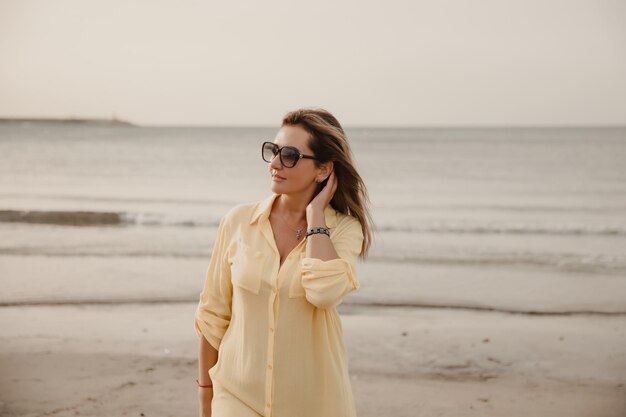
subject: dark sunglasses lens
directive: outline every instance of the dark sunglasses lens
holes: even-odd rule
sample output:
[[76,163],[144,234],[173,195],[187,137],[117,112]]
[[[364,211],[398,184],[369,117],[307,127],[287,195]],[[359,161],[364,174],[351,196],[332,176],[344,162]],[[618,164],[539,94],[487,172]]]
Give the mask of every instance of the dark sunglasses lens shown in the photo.
[[281,150],[281,156],[282,160],[286,167],[293,167],[296,163],[299,158],[299,153],[296,149],[287,147]]
[[272,161],[272,160],[276,154],[278,149],[276,145],[271,143],[264,143],[263,145],[262,152],[262,156],[264,161],[268,162],[268,163]]

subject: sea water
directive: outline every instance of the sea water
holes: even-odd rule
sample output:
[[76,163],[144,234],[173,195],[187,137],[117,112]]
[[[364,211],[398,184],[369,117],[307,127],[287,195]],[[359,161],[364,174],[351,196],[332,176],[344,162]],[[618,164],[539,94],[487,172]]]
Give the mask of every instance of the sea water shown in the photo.
[[[528,294],[528,303],[512,300],[520,283],[534,282],[537,287],[547,282],[588,285],[604,283],[610,294],[624,287],[626,279],[626,128],[346,128],[357,169],[368,187],[375,239],[367,261],[358,265],[364,289],[352,302],[412,305],[450,303],[501,307],[505,304],[532,305],[539,288]],[[271,194],[268,166],[261,158],[261,142],[274,140],[278,128],[137,127],[41,123],[0,123],[0,279],[4,289],[3,303],[55,302],[101,300],[194,300],[200,290],[220,217],[234,205],[261,200]],[[464,300],[470,283],[486,287]],[[605,298],[585,304],[587,310],[602,309]],[[611,308],[620,309],[615,299]]]

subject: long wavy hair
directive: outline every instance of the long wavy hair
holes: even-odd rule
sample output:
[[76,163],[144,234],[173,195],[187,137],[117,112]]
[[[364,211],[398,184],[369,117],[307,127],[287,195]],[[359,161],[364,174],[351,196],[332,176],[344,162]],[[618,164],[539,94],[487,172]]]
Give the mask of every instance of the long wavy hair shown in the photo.
[[[359,256],[362,260],[366,259],[368,252],[373,240],[372,229],[374,225],[369,208],[370,202],[366,187],[353,162],[353,156],[345,132],[336,118],[326,110],[318,108],[302,108],[288,113],[283,117],[282,126],[300,126],[311,135],[307,144],[319,160],[314,160],[315,166],[319,167],[322,163],[332,161],[337,183],[337,187],[330,204],[338,212],[355,217],[361,223],[364,239],[361,252]],[[327,181],[323,181],[318,187],[314,196],[322,189]]]

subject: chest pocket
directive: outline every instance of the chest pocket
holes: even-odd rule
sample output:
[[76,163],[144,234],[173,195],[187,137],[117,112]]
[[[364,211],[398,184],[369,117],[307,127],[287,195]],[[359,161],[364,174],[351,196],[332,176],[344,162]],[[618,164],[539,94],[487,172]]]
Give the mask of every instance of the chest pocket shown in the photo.
[[257,250],[240,240],[237,240],[235,252],[231,259],[231,278],[233,284],[253,293],[258,294],[261,286],[262,276],[265,270],[266,259],[264,259],[262,252]]
[[291,277],[291,280],[289,288],[289,298],[294,298],[305,297],[305,291],[302,285],[302,259],[306,256],[306,252],[301,252],[298,257],[294,268],[294,272]]

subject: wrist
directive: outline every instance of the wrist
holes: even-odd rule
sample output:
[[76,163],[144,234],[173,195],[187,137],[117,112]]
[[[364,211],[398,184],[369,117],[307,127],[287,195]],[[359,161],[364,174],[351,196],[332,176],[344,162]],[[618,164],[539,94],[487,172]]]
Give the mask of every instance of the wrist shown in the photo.
[[307,228],[316,227],[326,227],[324,211],[318,210],[307,211]]
[[212,381],[210,381],[207,383],[203,383],[199,382],[199,379],[196,379],[196,381],[198,388],[207,389],[212,389],[213,387]]

